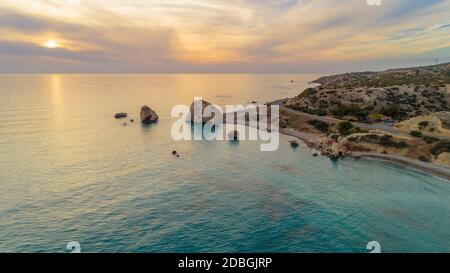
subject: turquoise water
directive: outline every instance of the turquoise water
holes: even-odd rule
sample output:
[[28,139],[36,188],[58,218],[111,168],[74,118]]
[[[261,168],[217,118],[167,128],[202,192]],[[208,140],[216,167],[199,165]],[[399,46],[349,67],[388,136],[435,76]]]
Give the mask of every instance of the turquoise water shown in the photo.
[[[83,252],[366,252],[367,241],[379,241],[384,252],[450,252],[450,182],[407,169],[375,161],[345,159],[335,163],[324,157],[314,158],[305,146],[293,151],[288,144],[290,137],[282,136],[279,149],[275,152],[260,152],[259,143],[242,141],[238,143],[194,141],[176,142],[170,136],[172,106],[179,103],[189,104],[195,95],[218,104],[244,103],[253,100],[263,101],[297,95],[316,75],[5,75],[0,77],[0,252],[65,252],[67,242],[79,241]],[[146,103],[158,112],[161,118],[158,124],[144,127],[137,123],[125,125],[112,117],[117,112],[128,112],[131,118],[138,120],[139,108]],[[171,150],[177,150],[181,156],[178,160],[171,155]]]

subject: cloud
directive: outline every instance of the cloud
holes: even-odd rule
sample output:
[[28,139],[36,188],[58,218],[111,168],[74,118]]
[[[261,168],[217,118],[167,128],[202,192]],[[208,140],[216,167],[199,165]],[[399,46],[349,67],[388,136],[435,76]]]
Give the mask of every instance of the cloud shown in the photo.
[[[381,7],[369,7],[365,0],[178,0],[167,1],[147,0],[99,0],[81,1],[81,6],[70,6],[61,0],[30,0],[26,3],[12,0],[3,0],[0,4],[0,62],[0,71],[6,71],[12,67],[17,70],[24,71],[30,68],[30,63],[35,62],[59,71],[88,70],[79,72],[125,71],[161,71],[165,72],[214,71],[268,71],[305,70],[309,68],[346,66],[352,62],[378,63],[389,58],[400,60],[407,55],[411,57],[449,45],[448,24],[449,1],[437,0],[384,0]],[[57,40],[63,46],[57,50],[51,50],[41,47],[49,38]]]
[[394,6],[391,11],[387,12],[385,18],[393,18],[398,19],[398,18],[410,16],[421,12],[434,6],[441,3],[444,3],[448,0],[410,0],[404,1],[406,0],[400,0],[402,1],[398,1],[397,5]]

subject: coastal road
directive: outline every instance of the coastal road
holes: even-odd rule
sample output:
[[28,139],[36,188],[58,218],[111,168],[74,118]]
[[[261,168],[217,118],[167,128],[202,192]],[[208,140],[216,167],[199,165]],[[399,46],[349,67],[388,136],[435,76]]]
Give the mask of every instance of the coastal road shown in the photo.
[[[338,124],[345,120],[342,120],[327,116],[319,116],[302,112],[291,108],[286,107],[284,104],[288,99],[282,99],[272,102],[272,104],[277,104],[280,108],[280,112],[282,110],[295,115],[301,116],[308,119],[316,119],[324,122]],[[406,137],[410,137],[409,133],[406,132],[385,124],[368,124],[356,122],[351,122],[354,126],[366,131],[375,130],[386,132],[395,135]]]

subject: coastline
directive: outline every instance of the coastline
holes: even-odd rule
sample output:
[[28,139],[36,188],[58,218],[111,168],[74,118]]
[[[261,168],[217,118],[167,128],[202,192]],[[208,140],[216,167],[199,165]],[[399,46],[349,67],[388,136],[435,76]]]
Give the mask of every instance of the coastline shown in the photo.
[[368,153],[354,152],[349,156],[358,159],[377,160],[379,161],[388,162],[398,166],[409,168],[421,173],[438,177],[450,182],[450,170],[444,166],[440,165],[423,162],[410,159],[402,156],[394,155],[388,155],[373,153]]
[[[420,173],[435,176],[450,182],[450,169],[444,166],[423,162],[410,159],[406,157],[395,155],[388,155],[375,153],[363,152],[352,152],[348,157],[356,159],[377,160],[390,163],[395,165],[404,167],[409,168]],[[318,135],[312,134],[303,133],[291,128],[280,128],[279,132],[285,135],[297,138],[311,149],[317,149],[314,139],[319,137]]]

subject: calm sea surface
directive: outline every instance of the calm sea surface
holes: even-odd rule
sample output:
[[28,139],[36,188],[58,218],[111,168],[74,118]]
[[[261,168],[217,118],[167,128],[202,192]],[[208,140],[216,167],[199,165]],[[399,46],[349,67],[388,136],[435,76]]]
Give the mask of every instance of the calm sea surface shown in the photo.
[[[179,142],[172,140],[170,132],[173,120],[169,113],[175,104],[190,104],[196,95],[219,105],[245,103],[254,100],[261,102],[298,95],[316,75],[0,75],[0,252],[65,252],[67,242],[79,241],[83,252],[366,252],[367,241],[379,241],[384,252],[450,252],[450,182],[403,168],[375,161],[345,159],[335,163],[324,157],[313,158],[307,148],[291,149],[288,143],[290,137],[282,136],[279,150],[275,152],[260,152],[259,143],[243,141],[239,143],[197,141]],[[145,104],[152,106],[161,117],[156,125],[143,127],[138,122],[124,126],[112,116],[117,112],[128,112],[130,117],[138,121],[140,107]],[[175,149],[182,155],[178,160],[170,154]]]

